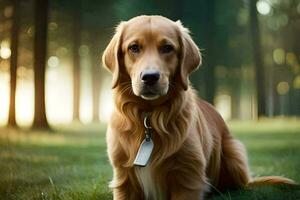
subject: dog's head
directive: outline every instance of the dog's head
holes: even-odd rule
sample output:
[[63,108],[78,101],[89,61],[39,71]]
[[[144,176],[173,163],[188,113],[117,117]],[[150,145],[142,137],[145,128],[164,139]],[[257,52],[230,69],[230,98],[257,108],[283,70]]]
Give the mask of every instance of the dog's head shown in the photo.
[[102,59],[104,66],[110,70],[113,74],[113,80],[112,87],[114,88],[121,84],[122,76],[130,76],[132,90],[135,95],[147,100],[153,100],[165,95],[169,92],[170,87],[179,85],[182,89],[187,90],[188,86],[188,77],[201,63],[201,56],[198,48],[190,36],[188,29],[184,28],[180,21],[175,22],[161,16],[138,16],[126,22],[121,22],[117,28],[115,34],[104,52]]

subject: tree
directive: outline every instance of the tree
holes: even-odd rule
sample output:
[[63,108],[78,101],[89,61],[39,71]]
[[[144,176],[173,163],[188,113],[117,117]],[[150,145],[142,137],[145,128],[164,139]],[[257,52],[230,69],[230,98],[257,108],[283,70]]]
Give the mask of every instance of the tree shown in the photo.
[[255,64],[255,71],[257,99],[257,111],[258,117],[260,117],[266,115],[266,101],[265,103],[266,97],[265,92],[264,81],[264,77],[265,73],[263,61],[260,33],[259,25],[256,7],[257,0],[250,0],[250,29],[252,37],[253,51],[254,60]]
[[9,111],[8,126],[15,127],[17,126],[16,121],[15,101],[16,93],[16,89],[17,69],[18,54],[19,34],[19,24],[20,19],[19,10],[20,4],[19,0],[14,0],[12,1],[13,5],[12,28],[11,35],[11,48],[10,69],[10,102]]
[[75,2],[78,3],[78,7],[75,6],[73,9],[73,120],[78,120],[79,122],[80,116],[80,60],[79,49],[81,42],[81,4],[80,0]]
[[45,77],[46,65],[47,43],[47,35],[48,13],[48,0],[35,0],[35,12],[34,21],[35,25],[34,48],[34,78],[35,98],[34,115],[33,128],[44,129],[50,129],[47,119],[46,115],[45,100]]
[[207,52],[206,60],[207,64],[206,69],[206,73],[204,78],[205,80],[205,93],[206,99],[209,103],[213,104],[216,90],[215,71],[215,51],[214,47],[215,33],[215,0],[210,0],[212,1],[207,2],[207,10],[206,14],[207,20],[208,25],[206,29],[207,30],[206,34],[207,44],[206,54]]
[[[100,63],[101,59],[99,57],[100,53],[99,52],[98,45],[91,45],[92,55],[92,85],[93,89],[92,93],[93,97],[93,120],[94,122],[98,122],[99,120],[99,104],[101,81],[100,67]],[[97,37],[95,34],[94,35],[93,39],[96,39]]]

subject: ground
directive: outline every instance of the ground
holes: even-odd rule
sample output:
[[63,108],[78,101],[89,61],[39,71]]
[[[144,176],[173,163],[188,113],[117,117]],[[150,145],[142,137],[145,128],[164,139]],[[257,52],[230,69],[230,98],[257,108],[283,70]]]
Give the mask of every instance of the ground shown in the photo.
[[[109,180],[111,179],[112,171],[107,158],[105,139],[105,125],[93,125],[85,127],[74,124],[74,125],[66,127],[55,127],[55,131],[51,132],[39,131],[14,130],[10,129],[0,128],[0,199],[40,199],[44,200],[49,199],[105,200],[112,199],[112,195],[108,187]],[[300,121],[295,119],[276,119],[274,120],[261,120],[258,122],[230,122],[229,126],[234,136],[242,141],[246,146],[249,153],[249,163],[254,176],[273,175],[282,175],[291,178],[300,184]],[[300,191],[299,187],[290,188],[282,186],[277,187],[259,187],[252,189],[226,192],[212,198],[213,200],[226,199],[286,199],[300,199]]]

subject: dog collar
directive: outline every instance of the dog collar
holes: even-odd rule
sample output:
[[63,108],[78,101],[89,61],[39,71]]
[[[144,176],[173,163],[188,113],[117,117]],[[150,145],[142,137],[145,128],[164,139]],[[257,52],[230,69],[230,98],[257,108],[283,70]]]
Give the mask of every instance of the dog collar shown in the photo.
[[149,113],[145,113],[144,116],[143,123],[145,130],[145,137],[143,141],[140,146],[135,159],[134,161],[134,165],[138,166],[145,167],[150,159],[151,155],[153,150],[154,144],[152,140],[152,128],[150,124],[150,115]]
[[152,136],[152,128],[150,124],[150,116],[151,115],[147,114],[146,115],[144,118],[144,124],[143,122],[145,129],[145,139],[146,141],[150,141]]

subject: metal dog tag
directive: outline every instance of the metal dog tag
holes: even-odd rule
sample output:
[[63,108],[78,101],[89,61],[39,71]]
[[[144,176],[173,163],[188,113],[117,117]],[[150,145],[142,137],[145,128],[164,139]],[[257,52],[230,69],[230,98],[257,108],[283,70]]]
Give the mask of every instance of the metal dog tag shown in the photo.
[[152,139],[150,138],[145,138],[141,144],[138,151],[137,155],[134,162],[134,165],[141,166],[143,167],[146,166],[149,160],[153,150],[154,145]]

